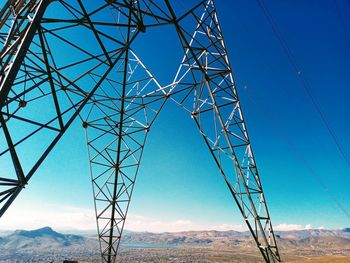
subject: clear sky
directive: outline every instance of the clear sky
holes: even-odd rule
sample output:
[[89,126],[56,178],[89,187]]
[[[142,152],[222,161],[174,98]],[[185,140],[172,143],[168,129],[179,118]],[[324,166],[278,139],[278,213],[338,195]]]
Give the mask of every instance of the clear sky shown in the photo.
[[[273,223],[277,229],[328,228],[350,227],[350,220],[338,207],[329,192],[339,201],[346,210],[350,212],[350,168],[343,159],[301,83],[300,78],[292,68],[284,51],[256,1],[231,1],[217,0],[216,4],[247,126]],[[209,229],[244,229],[241,216],[201,137],[190,117],[175,105],[168,103],[150,132],[136,185],[126,228],[133,230],[166,231]],[[350,154],[349,122],[350,74],[350,6],[346,0],[322,0],[318,1],[288,0],[267,0],[266,4],[302,71],[303,76],[310,84],[313,93],[346,152]],[[12,206],[0,221],[0,229],[31,228],[49,225],[59,229],[91,229],[95,227],[91,187],[84,132],[78,120],[69,130]],[[135,49],[140,57],[161,82],[172,79],[182,58],[181,51],[169,49],[159,57],[155,55],[158,48],[176,40],[174,34],[163,35],[156,44],[147,46],[147,52],[143,52],[144,45],[136,44]],[[320,180],[327,186],[328,192],[321,186]]]

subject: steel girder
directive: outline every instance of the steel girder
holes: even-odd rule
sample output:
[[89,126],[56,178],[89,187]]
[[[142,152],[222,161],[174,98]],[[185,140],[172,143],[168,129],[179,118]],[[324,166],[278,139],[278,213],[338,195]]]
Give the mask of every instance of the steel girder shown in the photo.
[[[166,0],[93,1],[69,0],[48,1],[42,0],[8,0],[0,11],[0,41],[2,45],[0,52],[0,123],[2,131],[0,138],[0,165],[5,168],[0,171],[0,217],[4,213],[75,119],[79,117],[86,132],[102,262],[115,262],[119,245],[147,135],[165,102],[170,99],[188,112],[195,122],[223,177],[263,257],[266,262],[279,262],[280,258],[267,206],[236,90],[228,57],[213,0],[202,1],[178,15],[173,4]],[[171,25],[175,28],[184,52],[184,57],[173,81],[166,85],[161,85],[142,62],[132,48],[132,44],[139,34],[146,33],[151,27]],[[27,145],[35,145],[33,152],[28,159]],[[89,37],[89,41],[78,37],[82,32]],[[194,29],[188,29],[194,21]]]

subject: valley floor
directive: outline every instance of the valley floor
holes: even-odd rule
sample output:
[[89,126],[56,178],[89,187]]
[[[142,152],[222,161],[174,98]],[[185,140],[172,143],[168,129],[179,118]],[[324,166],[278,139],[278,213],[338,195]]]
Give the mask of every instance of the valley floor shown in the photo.
[[[249,233],[230,231],[192,231],[188,232],[169,233],[126,232],[118,252],[118,262],[129,263],[148,263],[152,262],[163,263],[221,263],[263,263],[262,258],[251,238]],[[59,233],[48,227],[30,231],[20,230],[0,237],[0,263],[61,262],[65,260],[72,260],[91,263],[99,263],[99,250],[97,238],[89,235],[85,236]],[[342,230],[313,230],[278,232],[278,242],[282,260],[287,263],[350,263],[350,229]]]
[[322,258],[318,258],[305,260],[299,261],[292,261],[289,263],[349,263],[350,261],[350,257],[324,257]]

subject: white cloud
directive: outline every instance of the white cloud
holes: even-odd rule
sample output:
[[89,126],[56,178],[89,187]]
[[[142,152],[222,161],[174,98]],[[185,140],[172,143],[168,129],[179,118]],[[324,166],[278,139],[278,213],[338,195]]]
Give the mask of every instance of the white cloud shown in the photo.
[[304,229],[307,230],[308,230],[312,229],[312,225],[311,224],[307,224]]
[[9,209],[0,220],[0,229],[36,229],[45,226],[49,226],[59,230],[76,229],[87,230],[96,228],[94,216],[94,211],[91,209],[66,206],[43,205],[39,207],[30,205],[31,206],[20,205],[20,207],[16,206],[16,209]]
[[177,232],[181,231],[200,230],[200,227],[189,220],[182,220],[182,219],[170,221],[166,220],[162,220],[154,218],[137,215],[133,215],[129,214],[125,224],[125,228],[129,230],[136,231],[162,232]]
[[[84,208],[59,205],[36,204],[28,204],[24,203],[17,203],[6,212],[0,221],[0,229],[6,230],[23,229],[37,229],[45,226],[49,226],[57,230],[92,230],[96,229],[95,213],[93,209]],[[129,214],[126,221],[125,229],[136,231],[163,232],[173,232],[195,230],[202,230],[207,228],[198,225],[189,220],[182,219],[172,220],[161,220],[161,219]]]
[[[45,226],[49,226],[59,230],[92,230],[96,229],[95,214],[93,209],[67,206],[40,204],[33,205],[23,202],[16,204],[7,211],[0,221],[0,229],[6,230],[23,229],[35,229]],[[248,230],[244,224],[228,224],[226,223],[218,225],[205,225],[199,222],[195,222],[185,219],[166,220],[139,215],[129,214],[125,224],[125,229],[133,231],[164,232],[173,232],[197,230],[212,230],[225,231],[229,230],[242,231]],[[302,225],[296,224],[284,224],[275,225],[274,230],[287,231],[296,230],[313,229],[311,224]]]
[[240,231],[240,232],[248,230],[246,226],[244,226],[241,224],[222,224],[220,225],[215,226],[212,228],[213,230],[224,231],[232,230],[236,231]]
[[310,224],[306,224],[305,226],[297,224],[280,224],[276,226],[275,225],[274,230],[281,231],[288,231],[303,230],[307,230],[312,229],[312,225]]
[[[6,230],[23,229],[37,229],[45,226],[49,226],[57,230],[96,230],[95,213],[93,209],[84,208],[60,205],[36,204],[29,204],[25,202],[17,203],[7,211],[0,221],[0,229]],[[164,232],[173,232],[198,230],[216,230],[223,231],[228,230],[245,231],[246,229],[243,225],[238,224],[205,225],[198,222],[194,222],[190,220],[184,219],[164,220],[166,219],[154,218],[140,215],[128,214],[125,225],[125,229],[133,231]]]
[[129,215],[125,225],[125,228],[129,230],[136,231],[160,232],[172,232],[189,231],[212,230],[225,231],[229,230],[242,231],[246,231],[247,229],[245,225],[239,224],[232,224],[210,225],[205,225],[195,222],[188,220],[176,220],[172,221],[162,220],[154,218],[137,215]]

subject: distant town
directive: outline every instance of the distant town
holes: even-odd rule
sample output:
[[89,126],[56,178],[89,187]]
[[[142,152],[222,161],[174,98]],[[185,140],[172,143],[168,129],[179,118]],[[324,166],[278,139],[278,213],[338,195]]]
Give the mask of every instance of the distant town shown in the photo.
[[[131,232],[127,230],[120,245],[119,259],[123,262],[239,262],[254,263],[263,262],[248,232],[226,231],[196,231],[168,233]],[[0,237],[0,262],[64,262],[68,263],[77,262],[99,262],[99,251],[98,240],[91,232],[84,234],[62,234],[49,227],[30,231],[20,230],[12,232],[3,232]],[[340,262],[350,262],[350,229],[341,229],[339,230],[310,230],[288,231],[277,231],[276,233],[281,249],[282,257],[285,262],[324,257],[345,260]],[[319,262],[339,262],[329,260]]]

